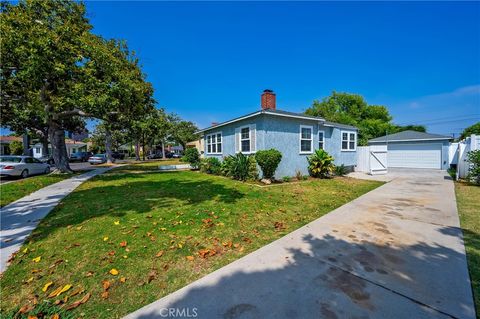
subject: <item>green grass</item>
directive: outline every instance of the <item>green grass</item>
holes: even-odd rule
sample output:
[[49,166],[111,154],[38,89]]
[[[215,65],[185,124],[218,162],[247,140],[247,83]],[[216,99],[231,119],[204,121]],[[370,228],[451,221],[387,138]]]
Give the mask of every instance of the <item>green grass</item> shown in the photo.
[[36,176],[21,180],[10,182],[12,183],[2,184],[0,186],[0,207],[2,207],[21,198],[49,185],[56,183],[72,176],[71,174],[50,174],[48,175],[44,175]]
[[465,244],[466,248],[467,258],[474,296],[477,311],[477,318],[480,318],[480,313],[478,313],[480,310],[480,187],[460,182],[456,182],[455,185],[457,204],[460,218],[461,226],[463,230]]
[[[324,180],[314,180],[262,188],[224,178],[191,171],[152,173],[150,165],[142,164],[118,168],[84,183],[65,199],[43,220],[7,270],[0,281],[2,289],[2,311],[7,312],[19,308],[37,295],[39,300],[46,299],[46,294],[41,289],[48,282],[53,282],[47,293],[66,284],[73,285],[70,292],[79,287],[85,289],[84,293],[69,299],[67,305],[88,292],[92,294],[90,300],[72,311],[87,318],[118,318],[160,298],[298,228],[380,185],[378,182],[339,178]],[[105,279],[110,282],[107,299],[102,298],[102,283]],[[199,255],[200,249],[210,249],[215,255],[203,258]],[[120,273],[115,277],[108,272],[114,267]],[[69,292],[51,300],[62,300]],[[38,263],[32,261],[36,257],[42,257]],[[128,242],[125,248],[119,244],[124,241]],[[162,257],[155,256],[162,250]]]

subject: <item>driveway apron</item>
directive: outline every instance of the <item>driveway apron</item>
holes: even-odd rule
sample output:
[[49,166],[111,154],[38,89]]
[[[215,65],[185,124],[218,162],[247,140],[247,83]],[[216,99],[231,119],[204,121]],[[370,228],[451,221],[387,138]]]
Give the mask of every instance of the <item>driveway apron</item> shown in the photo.
[[169,311],[175,312],[178,317],[187,317],[195,313],[198,318],[454,318],[476,318],[462,235],[458,218],[453,183],[444,171],[424,170],[396,174],[393,180],[274,242],[127,316],[127,318],[162,318]]
[[37,191],[1,208],[0,209],[0,272],[2,272],[8,267],[7,262],[13,252],[18,251],[25,240],[36,227],[41,219],[47,215],[61,200],[81,184],[87,180],[95,176],[105,172],[114,167],[105,167],[92,170],[84,174],[73,177],[48,186]]

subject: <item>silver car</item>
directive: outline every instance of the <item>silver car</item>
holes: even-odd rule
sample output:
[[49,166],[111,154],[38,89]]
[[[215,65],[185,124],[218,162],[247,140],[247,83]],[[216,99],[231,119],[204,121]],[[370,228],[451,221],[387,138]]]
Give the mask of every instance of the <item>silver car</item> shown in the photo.
[[107,162],[107,159],[106,154],[96,154],[88,158],[88,162],[92,165],[97,164],[102,164]]
[[43,163],[35,158],[27,156],[2,155],[0,158],[0,176],[21,176],[23,179],[31,175],[42,174],[46,174],[50,173],[50,165],[46,163]]

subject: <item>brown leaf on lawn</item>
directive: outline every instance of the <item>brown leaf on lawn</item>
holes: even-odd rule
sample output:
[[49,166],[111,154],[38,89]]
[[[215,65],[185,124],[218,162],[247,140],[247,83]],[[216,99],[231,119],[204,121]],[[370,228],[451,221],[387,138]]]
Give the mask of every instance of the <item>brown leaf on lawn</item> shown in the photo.
[[74,302],[70,305],[65,308],[66,310],[70,310],[75,308],[82,304],[86,303],[89,299],[91,295],[92,294],[88,293],[85,295],[80,299]]
[[231,248],[233,244],[232,241],[227,241],[229,242],[224,242],[221,244],[225,247]]
[[121,277],[120,280],[120,282],[125,283],[126,281],[126,277]]
[[123,241],[121,242],[120,243],[121,248],[122,247],[126,247],[127,245],[127,241]]
[[85,276],[86,277],[90,277],[94,275],[94,272],[90,271],[88,271]]
[[278,222],[278,221],[274,223],[274,225],[275,231],[279,231],[285,229],[285,226],[283,222]]
[[23,306],[16,312],[21,314],[26,313],[30,311],[34,308],[34,306],[30,304],[27,304]]
[[250,238],[246,237],[245,236],[242,240],[245,242],[249,243],[253,242],[252,241]]
[[77,287],[77,288],[73,290],[69,296],[70,297],[72,297],[79,294],[83,293],[86,290],[80,287]]
[[233,245],[235,249],[236,248],[237,248],[241,245],[238,243],[236,243]]
[[61,285],[60,287],[57,288],[48,295],[48,298],[52,298],[58,295],[62,289]]
[[60,259],[56,261],[51,265],[49,266],[49,270],[50,269],[58,265],[63,262],[63,259]]
[[164,253],[164,251],[163,250],[159,251],[156,255],[156,257],[161,257]]
[[102,286],[104,290],[108,290],[111,284],[110,281],[106,280],[103,280],[102,282]]
[[193,261],[194,259],[194,257],[192,256],[186,256],[186,259],[190,261]]
[[101,295],[101,296],[103,299],[107,299],[109,296],[109,292],[107,291],[103,291]]
[[109,252],[108,253],[109,256],[114,256],[115,255],[115,251],[111,251]]
[[158,274],[157,270],[156,269],[152,269],[149,273],[148,276],[147,283],[149,283],[155,279],[156,279],[156,278]]
[[60,319],[59,313],[58,315],[57,313],[55,314],[50,318],[53,319]]
[[147,234],[147,237],[149,237],[153,234],[151,232],[147,232],[146,236]]
[[28,319],[38,319],[38,317],[34,315],[30,315],[29,314]]

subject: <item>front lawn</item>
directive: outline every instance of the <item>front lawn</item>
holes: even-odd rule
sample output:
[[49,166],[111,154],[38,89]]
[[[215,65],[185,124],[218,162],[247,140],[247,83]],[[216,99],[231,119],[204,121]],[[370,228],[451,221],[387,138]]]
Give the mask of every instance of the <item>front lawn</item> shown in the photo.
[[461,225],[463,232],[471,281],[474,294],[474,298],[477,310],[477,315],[480,315],[479,310],[480,312],[480,187],[460,182],[456,182],[455,185],[457,204]]
[[[67,306],[91,293],[91,298],[71,311],[86,318],[118,318],[156,300],[300,227],[382,184],[378,182],[341,178],[329,180],[314,180],[263,188],[220,177],[190,171],[151,173],[149,165],[140,164],[118,168],[87,181],[61,202],[59,206],[42,221],[1,279],[3,312],[15,310],[36,298],[40,301],[47,299]],[[46,297],[65,285],[68,290],[55,297]],[[72,298],[68,295],[82,290]],[[51,285],[42,291],[50,281]]]
[[0,207],[2,207],[21,198],[49,185],[56,183],[65,179],[74,176],[71,174],[50,174],[44,175],[34,176],[26,179],[15,181],[5,184],[0,184]]

